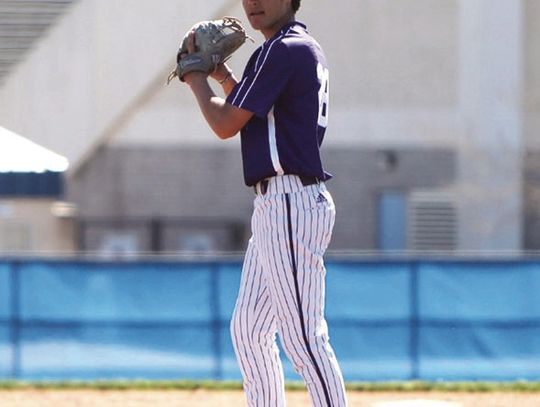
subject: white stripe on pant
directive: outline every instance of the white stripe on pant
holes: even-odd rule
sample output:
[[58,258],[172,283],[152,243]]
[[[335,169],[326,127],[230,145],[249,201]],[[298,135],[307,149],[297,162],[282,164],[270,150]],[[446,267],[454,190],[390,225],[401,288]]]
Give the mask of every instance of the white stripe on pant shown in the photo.
[[270,178],[266,194],[260,194],[255,198],[252,222],[252,234],[245,258],[241,283],[236,306],[231,323],[231,333],[237,357],[244,379],[244,387],[249,407],[285,407],[283,372],[276,343],[276,332],[280,337],[282,346],[293,366],[306,382],[313,406],[343,407],[347,405],[342,375],[333,351],[329,343],[327,326],[324,316],[325,274],[323,255],[329,243],[335,217],[335,209],[332,198],[323,183],[304,187],[298,177],[287,175]]

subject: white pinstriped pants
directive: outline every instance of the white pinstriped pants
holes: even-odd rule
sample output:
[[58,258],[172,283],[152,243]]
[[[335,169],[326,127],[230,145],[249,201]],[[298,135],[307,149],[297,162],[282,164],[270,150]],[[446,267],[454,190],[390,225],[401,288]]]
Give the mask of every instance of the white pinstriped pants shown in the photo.
[[248,407],[285,407],[283,371],[276,343],[276,333],[279,333],[281,344],[290,361],[306,383],[313,405],[319,407],[342,407],[347,405],[342,375],[333,351],[329,343],[327,324],[324,318],[325,274],[323,255],[329,243],[335,219],[335,207],[331,196],[323,183],[304,187],[297,176],[286,175],[270,178],[266,194],[258,194],[254,202],[254,212],[252,218],[252,234],[245,257],[239,293],[231,324],[231,335],[243,378]]

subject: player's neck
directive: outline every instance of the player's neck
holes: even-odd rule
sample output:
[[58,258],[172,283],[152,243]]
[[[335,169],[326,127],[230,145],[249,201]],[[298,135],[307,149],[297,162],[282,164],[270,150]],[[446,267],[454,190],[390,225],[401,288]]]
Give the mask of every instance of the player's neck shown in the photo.
[[267,40],[273,37],[282,27],[291,22],[295,22],[295,14],[293,13],[288,14],[284,15],[281,19],[277,20],[272,26],[264,28],[260,30],[263,35],[265,38]]

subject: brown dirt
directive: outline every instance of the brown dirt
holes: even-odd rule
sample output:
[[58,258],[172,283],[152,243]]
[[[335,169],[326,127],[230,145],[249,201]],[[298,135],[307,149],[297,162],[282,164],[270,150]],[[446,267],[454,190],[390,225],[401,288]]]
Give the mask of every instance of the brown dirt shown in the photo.
[[[0,406],[5,407],[117,407],[169,407],[242,407],[246,405],[241,391],[212,391],[202,390],[184,391],[170,390],[162,391],[144,390],[140,391],[130,390],[119,391],[105,390],[5,390],[0,392]],[[540,393],[441,393],[437,392],[421,393],[394,393],[348,392],[349,407],[371,407],[376,403],[403,400],[433,400],[459,403],[465,407],[540,407]],[[305,392],[287,392],[287,407],[310,407],[309,399]]]

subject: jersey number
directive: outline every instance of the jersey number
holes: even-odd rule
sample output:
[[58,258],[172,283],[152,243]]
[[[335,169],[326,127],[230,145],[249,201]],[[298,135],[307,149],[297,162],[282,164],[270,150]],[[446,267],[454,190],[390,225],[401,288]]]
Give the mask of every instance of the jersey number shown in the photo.
[[326,128],[328,124],[328,117],[329,95],[329,70],[323,66],[319,63],[317,67],[317,73],[320,84],[319,95],[319,104],[318,125],[324,128]]

